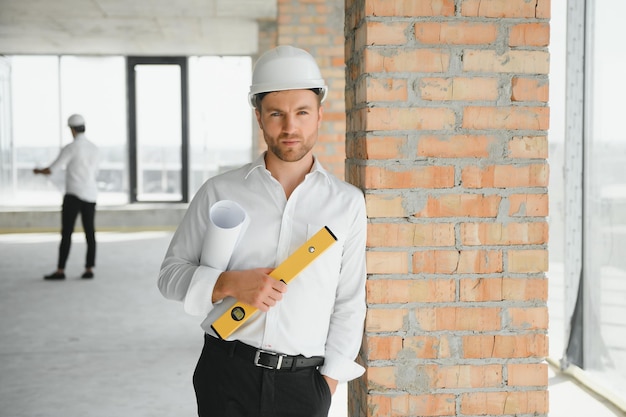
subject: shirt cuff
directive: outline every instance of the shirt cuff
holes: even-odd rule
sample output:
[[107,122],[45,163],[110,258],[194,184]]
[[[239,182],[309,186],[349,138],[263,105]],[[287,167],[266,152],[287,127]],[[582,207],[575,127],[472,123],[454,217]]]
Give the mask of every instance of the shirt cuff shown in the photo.
[[327,351],[325,355],[325,360],[324,365],[319,368],[320,373],[334,379],[338,380],[340,383],[349,381],[359,377],[365,372],[365,368],[358,364],[354,361],[338,353],[332,353]]
[[188,288],[184,301],[184,311],[188,314],[196,316],[206,316],[213,307],[212,296],[214,287],[222,271],[206,266],[200,265],[195,271]]

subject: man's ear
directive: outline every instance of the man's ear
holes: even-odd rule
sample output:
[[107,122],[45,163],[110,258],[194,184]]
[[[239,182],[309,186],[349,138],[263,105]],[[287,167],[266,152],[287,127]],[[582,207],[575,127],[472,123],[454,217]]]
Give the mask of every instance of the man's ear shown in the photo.
[[321,124],[323,117],[323,107],[320,103],[318,110],[318,129],[321,125]]
[[256,108],[254,109],[257,122],[260,129],[263,130],[262,120],[261,117],[261,112],[259,111],[260,110]]

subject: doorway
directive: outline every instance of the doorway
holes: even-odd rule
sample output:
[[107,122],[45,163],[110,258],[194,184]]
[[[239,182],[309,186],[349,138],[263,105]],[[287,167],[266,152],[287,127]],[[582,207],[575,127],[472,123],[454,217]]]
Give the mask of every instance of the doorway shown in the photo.
[[129,144],[130,198],[131,202],[188,202],[188,138],[187,59],[183,57],[127,57],[127,63],[129,118]]

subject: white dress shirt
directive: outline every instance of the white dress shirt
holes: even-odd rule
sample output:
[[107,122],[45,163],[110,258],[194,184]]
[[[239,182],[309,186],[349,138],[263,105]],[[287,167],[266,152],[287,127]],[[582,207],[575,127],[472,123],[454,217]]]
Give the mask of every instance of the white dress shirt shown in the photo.
[[91,142],[86,137],[84,133],[78,133],[71,143],[63,147],[61,151],[53,163],[49,167],[51,172],[65,168],[65,193],[73,195],[84,201],[92,203],[96,201],[98,191],[97,187],[98,159],[98,148]]
[[200,264],[201,251],[208,222],[209,208],[219,200],[234,200],[247,212],[250,222],[234,250],[227,270],[239,270],[277,266],[321,228],[327,226],[337,238],[336,242],[290,282],[283,299],[266,313],[258,311],[226,340],[238,340],[256,347],[291,355],[325,356],[325,363],[320,369],[320,373],[341,381],[348,381],[361,375],[365,370],[354,361],[360,348],[365,314],[365,272],[366,218],[364,197],[359,189],[330,175],[316,159],[312,169],[287,200],[282,186],[265,167],[264,155],[240,168],[209,179],[198,191],[173,237],[161,267],[158,287],[166,298],[182,301],[193,299],[193,310],[206,312],[206,318],[200,326],[208,333],[216,337],[210,326],[218,314],[211,314],[220,304],[211,302],[214,285],[222,271]]

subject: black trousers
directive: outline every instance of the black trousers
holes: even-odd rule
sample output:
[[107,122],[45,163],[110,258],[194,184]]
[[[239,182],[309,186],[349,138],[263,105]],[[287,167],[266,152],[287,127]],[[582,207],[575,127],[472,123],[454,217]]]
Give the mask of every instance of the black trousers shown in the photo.
[[74,230],[76,218],[80,213],[87,244],[87,248],[85,268],[90,268],[95,266],[96,247],[95,232],[95,211],[96,203],[86,202],[71,194],[66,194],[63,199],[62,212],[62,229],[61,231],[62,237],[59,249],[58,263],[57,266],[60,269],[65,269],[66,264],[70,251],[72,240],[72,234]]
[[271,370],[256,366],[252,361],[244,360],[234,352],[237,342],[222,341],[206,335],[203,349],[193,376],[193,383],[196,394],[199,417],[327,417],[331,403],[331,393],[328,385],[316,367],[303,368],[294,370]]

